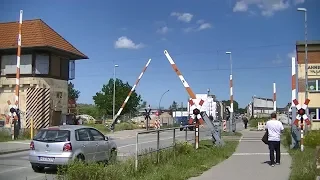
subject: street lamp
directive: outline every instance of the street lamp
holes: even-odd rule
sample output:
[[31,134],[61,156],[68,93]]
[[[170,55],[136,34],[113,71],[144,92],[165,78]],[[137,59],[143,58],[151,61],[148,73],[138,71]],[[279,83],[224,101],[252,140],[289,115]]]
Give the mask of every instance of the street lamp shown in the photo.
[[[297,8],[297,11],[304,12],[304,19],[305,41],[305,99],[309,98],[308,97],[308,53],[307,36],[307,9],[305,8]],[[308,116],[309,112],[309,108],[306,109],[306,113]]]
[[116,69],[118,66],[116,63],[114,66],[114,73],[113,82],[114,80],[113,87],[113,120],[115,117],[115,97],[116,83]]
[[230,114],[229,127],[230,125],[229,130],[229,132],[232,132],[233,122],[233,81],[232,72],[233,74],[232,69],[233,71],[232,64],[232,53],[230,52],[226,52],[227,55],[229,55],[230,63]]
[[[163,96],[168,92],[170,91],[168,90],[164,92],[161,96],[158,107],[160,111],[161,111],[160,107]],[[159,113],[160,113],[160,112],[159,111]]]

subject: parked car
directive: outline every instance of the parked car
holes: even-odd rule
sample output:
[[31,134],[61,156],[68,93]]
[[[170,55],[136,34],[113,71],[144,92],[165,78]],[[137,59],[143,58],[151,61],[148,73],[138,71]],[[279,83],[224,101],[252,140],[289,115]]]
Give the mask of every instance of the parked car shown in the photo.
[[76,125],[60,125],[62,126],[48,127],[50,128],[41,129],[33,139],[30,144],[29,160],[31,164],[32,168],[35,172],[40,172],[46,167],[54,167],[58,165],[65,165],[72,160],[78,160],[86,162],[105,162],[114,161],[117,156],[117,147],[115,142],[109,139],[109,137],[104,135],[96,129],[88,126]]

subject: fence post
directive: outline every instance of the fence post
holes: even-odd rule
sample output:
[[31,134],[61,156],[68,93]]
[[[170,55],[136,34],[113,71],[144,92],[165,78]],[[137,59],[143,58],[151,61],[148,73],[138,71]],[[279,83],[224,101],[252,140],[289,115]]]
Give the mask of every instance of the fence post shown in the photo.
[[157,130],[157,163],[159,163],[159,157],[160,143],[160,132],[161,131]]
[[30,139],[32,140],[34,135],[34,131],[33,122],[33,118],[30,118],[30,129],[31,127],[30,132],[30,137],[31,135]]
[[175,138],[176,134],[175,130],[176,130],[174,127],[173,132],[173,148],[174,158],[175,156],[175,151],[176,141]]
[[139,135],[137,132],[136,137],[136,146],[135,159],[135,169],[137,172],[138,168],[138,135]]
[[187,136],[188,131],[189,127],[188,125],[184,128],[185,130],[185,141],[187,142],[188,141]]

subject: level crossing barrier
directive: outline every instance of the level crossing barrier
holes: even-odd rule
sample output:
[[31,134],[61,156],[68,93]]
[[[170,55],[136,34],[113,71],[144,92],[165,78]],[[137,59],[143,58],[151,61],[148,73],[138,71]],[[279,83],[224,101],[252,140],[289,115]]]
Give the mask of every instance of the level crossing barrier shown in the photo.
[[258,122],[258,130],[261,131],[265,130],[266,122]]

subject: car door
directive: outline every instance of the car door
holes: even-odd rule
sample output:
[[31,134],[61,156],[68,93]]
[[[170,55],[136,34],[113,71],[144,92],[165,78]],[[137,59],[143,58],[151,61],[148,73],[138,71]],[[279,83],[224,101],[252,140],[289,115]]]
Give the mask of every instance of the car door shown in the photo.
[[95,147],[97,147],[92,144],[94,143],[91,138],[89,130],[86,128],[82,128],[84,129],[80,129],[76,130],[76,140],[77,140],[80,147],[82,153],[84,154],[86,162],[87,161],[93,161],[95,158],[96,151]]
[[93,139],[94,143],[96,147],[96,159],[100,161],[103,161],[108,159],[108,152],[109,148],[108,145],[108,141],[105,140],[105,136],[102,133],[95,129],[89,129],[89,131]]

